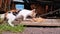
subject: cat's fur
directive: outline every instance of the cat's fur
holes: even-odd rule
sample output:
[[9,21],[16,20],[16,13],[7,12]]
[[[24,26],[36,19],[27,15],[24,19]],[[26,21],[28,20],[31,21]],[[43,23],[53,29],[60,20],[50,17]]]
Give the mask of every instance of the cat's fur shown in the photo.
[[35,9],[31,10],[28,10],[24,9],[18,13],[17,17],[22,16],[24,17],[23,20],[26,20],[27,16],[35,17],[36,13],[35,14]]
[[15,20],[16,16],[14,16],[12,12],[9,13],[7,13],[6,17],[8,21],[7,21],[9,24],[10,25],[13,27],[14,25],[11,23]]

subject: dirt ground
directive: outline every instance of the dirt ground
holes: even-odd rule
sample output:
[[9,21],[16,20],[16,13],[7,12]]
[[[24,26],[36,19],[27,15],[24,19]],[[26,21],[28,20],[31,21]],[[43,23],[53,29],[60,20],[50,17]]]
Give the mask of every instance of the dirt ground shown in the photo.
[[51,28],[47,27],[49,28],[45,27],[47,28],[39,27],[28,27],[22,32],[14,33],[7,31],[1,33],[4,34],[60,34],[60,27],[56,28]]

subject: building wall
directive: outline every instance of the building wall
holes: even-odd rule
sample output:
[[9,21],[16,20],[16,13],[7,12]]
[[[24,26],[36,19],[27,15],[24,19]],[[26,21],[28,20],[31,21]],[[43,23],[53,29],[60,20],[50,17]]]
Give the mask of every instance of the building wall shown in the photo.
[[11,0],[0,0],[0,11],[2,11],[2,10],[6,12],[6,11],[10,10],[10,8]]

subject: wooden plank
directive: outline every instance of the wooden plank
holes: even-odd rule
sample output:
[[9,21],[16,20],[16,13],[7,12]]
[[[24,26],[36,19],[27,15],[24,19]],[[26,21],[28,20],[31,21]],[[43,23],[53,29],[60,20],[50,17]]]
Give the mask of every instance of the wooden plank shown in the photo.
[[40,23],[36,22],[27,21],[23,21],[19,24],[29,25],[34,26],[60,26],[60,19],[45,19],[45,21],[43,22],[38,22]]

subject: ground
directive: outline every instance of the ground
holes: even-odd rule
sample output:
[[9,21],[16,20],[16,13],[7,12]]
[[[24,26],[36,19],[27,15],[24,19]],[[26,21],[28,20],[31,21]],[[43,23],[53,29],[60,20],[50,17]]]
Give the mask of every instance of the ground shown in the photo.
[[26,27],[26,29],[22,32],[17,33],[13,33],[8,31],[2,32],[2,34],[60,34],[60,28],[59,27],[57,28],[53,28],[45,27],[47,28],[39,27]]
[[[9,31],[5,31],[1,33],[4,34],[60,34],[60,27],[54,27],[56,26],[60,26],[60,19],[46,19],[46,21],[44,22],[36,23],[32,23],[27,21],[27,23],[25,20],[24,24],[27,25],[38,25],[43,26],[41,25],[48,26],[55,26],[53,27],[26,27],[24,31],[23,32],[19,32],[15,33],[14,31],[14,33]],[[17,23],[18,23],[18,22],[17,21]],[[23,23],[23,22],[22,21],[22,23]]]

